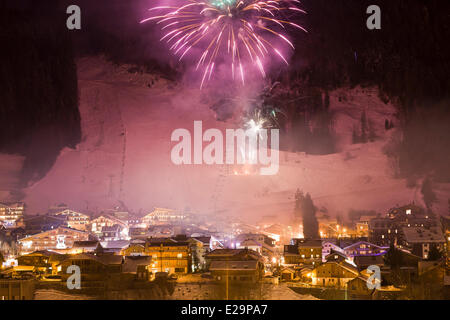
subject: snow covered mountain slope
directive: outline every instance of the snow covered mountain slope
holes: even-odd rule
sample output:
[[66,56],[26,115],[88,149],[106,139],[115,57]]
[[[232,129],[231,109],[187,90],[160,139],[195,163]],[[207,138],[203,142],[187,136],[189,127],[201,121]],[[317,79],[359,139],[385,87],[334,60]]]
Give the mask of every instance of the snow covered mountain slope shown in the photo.
[[[193,132],[193,120],[203,120],[203,130],[210,128],[235,128],[231,123],[216,121],[214,112],[202,102],[202,92],[197,89],[177,86],[151,75],[136,75],[126,72],[127,66],[116,67],[99,58],[84,58],[78,62],[80,97],[80,108],[83,138],[76,150],[66,149],[61,152],[54,166],[46,176],[26,189],[26,200],[31,212],[43,212],[51,205],[62,202],[80,210],[100,210],[124,203],[130,210],[146,212],[157,206],[184,209],[188,207],[193,211],[204,213],[215,211],[244,218],[256,218],[263,215],[276,214],[281,218],[290,216],[293,208],[293,195],[297,187],[311,194],[317,207],[326,207],[330,214],[345,213],[350,209],[361,209],[383,211],[395,205],[415,201],[421,204],[421,195],[417,188],[407,188],[405,180],[393,179],[389,162],[382,149],[392,131],[384,132],[384,119],[392,119],[395,112],[393,106],[382,103],[374,89],[342,89],[330,93],[330,105],[335,115],[335,126],[341,153],[323,156],[315,156],[281,152],[279,174],[272,176],[246,175],[233,175],[233,168],[217,165],[189,165],[177,166],[172,163],[170,157],[171,148],[176,144],[170,140],[172,131],[178,128],[186,128]],[[380,139],[372,143],[351,145],[352,126],[359,123],[361,111],[365,109]],[[442,207],[446,208],[448,188],[439,193]]]

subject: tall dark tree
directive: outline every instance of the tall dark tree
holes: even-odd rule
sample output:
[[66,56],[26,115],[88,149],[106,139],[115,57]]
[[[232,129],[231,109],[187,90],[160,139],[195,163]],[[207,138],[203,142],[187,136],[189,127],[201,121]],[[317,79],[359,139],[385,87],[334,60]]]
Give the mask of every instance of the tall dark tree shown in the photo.
[[442,253],[436,246],[432,246],[432,247],[429,252],[428,259],[430,261],[434,261],[438,260],[442,258]]
[[300,222],[302,219],[301,203],[303,198],[304,198],[303,192],[298,189],[297,188],[295,195],[295,202],[294,215],[294,219],[295,223],[300,223]]
[[297,217],[301,216],[302,221],[303,225],[303,232],[305,238],[315,239],[319,238],[318,223],[316,216],[316,209],[309,193],[305,195],[301,191],[297,190],[295,198],[296,198],[295,212]]
[[403,262],[403,256],[400,250],[396,248],[392,243],[387,253],[385,254],[384,258],[386,265],[390,266],[392,270],[393,269],[399,269]]

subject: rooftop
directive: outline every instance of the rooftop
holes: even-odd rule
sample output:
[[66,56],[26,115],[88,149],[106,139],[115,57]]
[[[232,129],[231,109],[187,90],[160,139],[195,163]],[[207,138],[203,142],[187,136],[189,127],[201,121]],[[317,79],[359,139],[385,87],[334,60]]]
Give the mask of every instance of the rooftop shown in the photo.
[[438,227],[432,227],[428,228],[422,227],[406,227],[402,229],[405,236],[406,241],[409,243],[424,243],[422,242],[440,243],[445,242],[445,239],[441,229]]
[[212,261],[209,269],[212,271],[229,270],[256,270],[258,265],[258,261],[254,260],[249,260],[247,261]]

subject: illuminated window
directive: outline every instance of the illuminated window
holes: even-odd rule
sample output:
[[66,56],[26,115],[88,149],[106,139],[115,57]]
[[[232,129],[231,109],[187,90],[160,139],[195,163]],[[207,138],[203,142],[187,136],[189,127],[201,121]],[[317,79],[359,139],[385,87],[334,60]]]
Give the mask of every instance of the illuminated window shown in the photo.
[[178,253],[177,256],[177,258],[181,259],[182,257],[182,253]]
[[407,209],[406,212],[407,215],[411,215],[411,209]]

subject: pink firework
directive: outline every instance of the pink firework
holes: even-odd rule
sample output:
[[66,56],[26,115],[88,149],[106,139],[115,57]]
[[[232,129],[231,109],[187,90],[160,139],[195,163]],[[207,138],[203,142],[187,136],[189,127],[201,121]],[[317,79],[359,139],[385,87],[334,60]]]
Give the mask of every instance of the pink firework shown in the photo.
[[200,89],[209,78],[210,80],[217,63],[229,60],[232,79],[238,78],[244,85],[245,81],[244,65],[252,64],[265,78],[264,62],[273,55],[288,65],[287,59],[283,56],[281,47],[288,46],[294,49],[294,45],[288,38],[286,33],[289,28],[296,28],[306,32],[303,27],[291,21],[291,17],[305,12],[295,5],[301,2],[295,0],[169,0],[180,5],[166,6],[158,6],[148,10],[156,14],[140,22],[154,21],[161,26],[164,34],[160,40],[164,40],[169,44],[170,48],[181,60],[195,47],[200,49],[201,53],[196,64],[196,69],[201,69],[203,74]]

